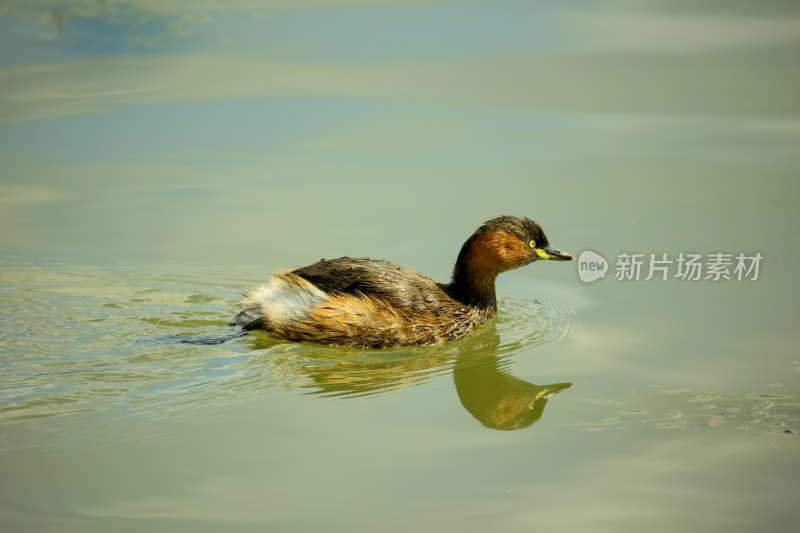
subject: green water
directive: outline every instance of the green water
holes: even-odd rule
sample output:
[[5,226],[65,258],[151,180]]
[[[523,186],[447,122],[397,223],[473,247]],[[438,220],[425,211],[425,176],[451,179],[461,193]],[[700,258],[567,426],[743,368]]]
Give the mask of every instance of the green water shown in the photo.
[[[347,0],[279,2],[26,2],[0,5],[0,429],[0,530],[5,531],[704,531],[795,531],[800,470],[800,367],[796,265],[800,263],[800,120],[800,9],[790,2],[580,2]],[[583,283],[577,263],[539,262],[498,279],[500,314],[468,337],[437,347],[361,350],[282,342],[257,331],[216,345],[177,342],[226,335],[242,294],[277,270],[343,255],[383,258],[446,281],[462,242],[481,222],[501,214],[527,215],[541,223],[554,246],[574,254],[596,251],[610,263],[605,279]],[[732,254],[731,280],[689,279],[648,277],[647,262],[638,281],[615,280],[617,257],[621,254]],[[737,254],[762,256],[757,280],[735,278]]]

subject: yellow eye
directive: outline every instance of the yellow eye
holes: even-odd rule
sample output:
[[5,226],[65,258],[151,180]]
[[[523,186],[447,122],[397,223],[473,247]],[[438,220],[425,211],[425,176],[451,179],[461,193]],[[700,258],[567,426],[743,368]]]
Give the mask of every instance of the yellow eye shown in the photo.
[[535,248],[536,246],[535,240],[531,240],[529,241],[529,245],[531,248]]

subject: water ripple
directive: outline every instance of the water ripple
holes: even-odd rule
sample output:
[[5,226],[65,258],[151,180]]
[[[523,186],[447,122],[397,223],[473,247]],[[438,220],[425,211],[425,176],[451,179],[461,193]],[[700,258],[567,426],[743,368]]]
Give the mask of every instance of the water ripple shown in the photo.
[[436,376],[450,373],[457,358],[468,371],[470,364],[481,365],[488,353],[495,357],[499,369],[521,350],[557,340],[567,334],[575,321],[574,309],[513,294],[501,298],[499,314],[471,335],[442,346],[368,350],[278,341],[259,331],[218,345],[141,341],[227,334],[227,319],[235,314],[240,288],[252,284],[252,274],[213,271],[175,272],[160,268],[155,275],[119,269],[106,271],[89,267],[0,265],[0,305],[3,311],[0,321],[0,424],[58,417],[113,413],[113,417],[133,413],[157,416],[162,412],[241,401],[268,387],[336,397],[361,397],[419,385]]

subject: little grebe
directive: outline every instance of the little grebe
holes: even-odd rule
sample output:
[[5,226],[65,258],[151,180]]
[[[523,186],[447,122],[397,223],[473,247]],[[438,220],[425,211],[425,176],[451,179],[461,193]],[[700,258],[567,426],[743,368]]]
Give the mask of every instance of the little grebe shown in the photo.
[[574,259],[571,255],[551,247],[541,227],[529,218],[502,216],[486,222],[466,241],[459,253],[450,283],[446,284],[387,261],[345,257],[319,261],[309,266],[273,275],[270,282],[251,291],[245,297],[244,308],[232,322],[246,329],[262,329],[284,339],[376,348],[392,346],[437,344],[457,338],[469,332],[496,312],[495,278],[499,273],[525,265],[540,259],[565,261]]

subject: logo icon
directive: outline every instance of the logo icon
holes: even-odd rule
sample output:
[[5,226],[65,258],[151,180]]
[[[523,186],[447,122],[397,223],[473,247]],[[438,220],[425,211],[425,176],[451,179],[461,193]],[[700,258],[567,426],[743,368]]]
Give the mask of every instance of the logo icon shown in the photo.
[[608,269],[608,263],[602,256],[594,252],[585,249],[580,255],[578,261],[578,273],[581,281],[588,283],[593,282],[601,278],[605,278],[605,274]]

